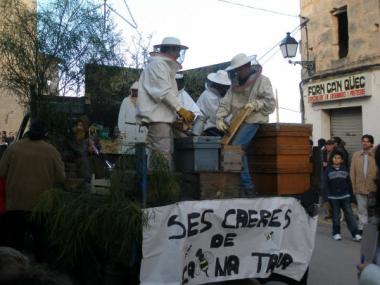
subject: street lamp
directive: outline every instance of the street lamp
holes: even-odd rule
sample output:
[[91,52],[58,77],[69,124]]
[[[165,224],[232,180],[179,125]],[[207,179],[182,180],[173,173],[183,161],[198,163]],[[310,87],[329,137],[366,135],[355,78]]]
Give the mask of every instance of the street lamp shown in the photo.
[[[282,40],[279,46],[280,46],[281,51],[284,58],[292,58],[296,56],[298,46],[298,42],[292,37],[291,37],[289,32],[288,31],[286,37]],[[315,62],[313,61],[295,61],[289,60],[289,63],[294,64],[294,65],[299,64],[304,68],[307,70],[309,75],[315,72]]]

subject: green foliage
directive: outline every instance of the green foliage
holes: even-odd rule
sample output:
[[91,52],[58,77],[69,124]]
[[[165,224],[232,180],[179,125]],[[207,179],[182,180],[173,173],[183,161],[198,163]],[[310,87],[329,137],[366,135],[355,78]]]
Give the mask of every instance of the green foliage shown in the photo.
[[91,111],[90,118],[91,122],[101,124],[107,127],[112,131],[117,122],[119,110],[122,100],[129,95],[131,86],[139,77],[140,70],[136,69],[111,66],[97,65],[91,65],[86,65],[86,77],[85,84],[86,96],[91,100]]
[[78,264],[80,257],[84,255],[88,252],[94,251],[100,253],[109,260],[115,260],[127,262],[131,259],[131,248],[133,243],[140,244],[142,239],[142,228],[146,223],[146,219],[139,204],[135,201],[128,199],[126,195],[120,191],[114,191],[109,195],[97,195],[89,193],[73,192],[68,192],[61,189],[53,189],[44,193],[44,195],[35,210],[36,219],[41,218],[42,213],[48,212],[47,219],[47,224],[50,234],[50,239],[54,245],[58,246],[60,252],[58,259],[63,261],[69,265],[73,265]]
[[[134,156],[123,156],[112,171],[110,176],[111,182],[110,193],[106,195],[93,194],[80,189],[75,192],[61,189],[52,189],[44,193],[34,211],[34,220],[46,219],[47,227],[52,242],[59,250],[58,259],[68,266],[77,266],[81,258],[90,252],[94,252],[108,261],[128,264],[132,259],[132,244],[140,248],[142,240],[142,228],[147,225],[147,218],[140,205],[141,193],[138,192],[137,183],[136,162]],[[166,204],[178,201],[178,197],[180,185],[178,177],[171,171],[165,158],[157,154],[152,160],[154,169],[148,175],[148,181],[150,196],[149,205],[153,206]]]
[[[171,170],[165,157],[159,153],[152,154],[149,162],[148,181],[148,206],[159,206],[179,201],[180,185],[180,176]],[[111,192],[114,186],[116,188],[122,187],[129,197],[140,197],[140,195],[137,191],[137,174],[134,170],[136,169],[136,156],[128,155],[123,155],[118,161],[112,175]]]
[[180,189],[180,180],[178,176],[170,169],[167,159],[163,155],[159,153],[153,153],[150,159],[150,171],[148,187],[151,194],[149,202],[155,205],[170,204],[170,203],[178,201]]
[[115,31],[115,27],[108,14],[104,17],[102,9],[93,0],[69,0],[65,1],[57,0],[48,1],[39,7],[27,6],[20,0],[1,0],[2,24],[0,35],[0,56],[2,60],[2,68],[0,72],[2,79],[0,87],[8,90],[12,90],[25,105],[30,104],[33,89],[37,97],[48,94],[79,94],[84,84],[85,64],[102,64],[119,65],[123,64],[120,54],[119,47],[121,40],[120,35]]
[[210,73],[215,72],[221,69],[225,69],[229,64],[230,63],[219,63],[221,64],[217,64],[199,68],[188,70],[184,72],[185,76],[185,87],[186,91],[190,94],[192,98],[196,101],[204,90],[205,88],[205,84],[207,79],[207,75]]

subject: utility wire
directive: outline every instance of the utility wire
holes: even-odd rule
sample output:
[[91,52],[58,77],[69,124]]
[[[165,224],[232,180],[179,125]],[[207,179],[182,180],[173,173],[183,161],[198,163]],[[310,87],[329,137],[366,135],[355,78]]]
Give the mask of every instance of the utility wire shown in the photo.
[[[282,50],[279,48],[279,44],[282,42],[280,41],[267,52],[262,56],[261,55],[260,60],[264,58],[267,54],[276,48],[278,49],[266,59],[262,62],[261,61],[261,65],[263,65],[269,61],[280,51]],[[301,28],[301,24],[300,26],[293,30],[291,33],[295,33],[299,31]]]
[[[270,53],[273,49],[278,48],[278,47],[282,40],[278,42],[274,45],[274,46],[261,56],[257,59],[259,60],[263,59],[266,55]],[[291,35],[297,32],[299,31],[297,30],[300,30],[303,24],[302,23],[299,25],[290,32]]]
[[280,50],[279,48],[278,50],[277,50],[269,57],[264,61],[260,63],[262,66],[263,66],[273,58]]
[[295,110],[283,107],[279,107],[279,109],[281,109],[293,112],[298,113],[300,113],[300,111]]
[[294,17],[300,17],[297,15],[289,14],[281,12],[271,10],[257,7],[251,6],[244,4],[234,2],[225,0],[218,0],[225,3],[234,5],[239,6],[256,10],[263,11],[269,13],[285,16]]

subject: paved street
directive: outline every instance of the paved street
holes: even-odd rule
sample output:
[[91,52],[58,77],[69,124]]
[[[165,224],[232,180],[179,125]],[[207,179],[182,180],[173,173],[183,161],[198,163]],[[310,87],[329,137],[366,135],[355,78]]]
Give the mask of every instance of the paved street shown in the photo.
[[[311,263],[308,282],[308,285],[357,285],[356,265],[359,261],[360,243],[352,241],[350,234],[346,228],[345,224],[342,225],[342,235],[343,239],[340,241],[334,241],[331,236],[331,225],[323,221],[318,224],[315,248]],[[270,282],[266,285],[281,285],[284,283],[276,282]]]
[[308,285],[357,285],[356,265],[359,261],[360,251],[360,243],[354,242],[352,241],[351,236],[344,223],[342,226],[342,241],[334,241],[331,236],[331,224],[319,223],[318,228],[314,253],[312,258],[308,283]]

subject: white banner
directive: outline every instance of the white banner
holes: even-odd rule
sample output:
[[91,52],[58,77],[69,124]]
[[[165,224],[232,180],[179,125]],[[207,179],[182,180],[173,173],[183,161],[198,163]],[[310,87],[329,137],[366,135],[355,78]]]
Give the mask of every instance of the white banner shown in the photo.
[[317,218],[312,218],[307,215],[304,209],[295,198],[269,198],[216,200],[192,201],[178,203],[163,207],[149,208],[145,210],[149,218],[148,226],[143,230],[143,257],[140,276],[141,283],[146,285],[155,284],[202,284],[212,282],[246,278],[267,277],[273,272],[298,280],[302,278],[309,264],[312,255],[316,230]]

